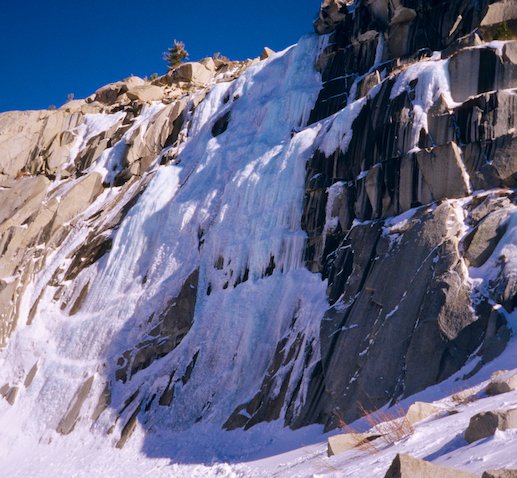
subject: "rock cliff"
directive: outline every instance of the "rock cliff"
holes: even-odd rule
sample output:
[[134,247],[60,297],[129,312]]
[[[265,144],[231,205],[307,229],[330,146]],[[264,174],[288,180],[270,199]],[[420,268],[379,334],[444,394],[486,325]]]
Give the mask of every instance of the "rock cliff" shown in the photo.
[[[513,277],[514,249],[501,257],[493,257],[514,213],[517,161],[514,151],[516,65],[512,59],[513,41],[491,41],[502,24],[515,25],[508,2],[368,2],[325,2],[314,28],[321,33],[331,31],[328,45],[316,61],[324,82],[310,120],[329,122],[323,143],[308,162],[303,225],[309,236],[305,256],[308,267],[328,279],[327,295],[332,306],[324,315],[320,332],[321,362],[314,376],[306,410],[310,420],[322,420],[332,427],[339,419],[352,420],[359,415],[358,404],[374,409],[391,400],[410,395],[440,381],[461,368],[475,351],[485,361],[501,351],[509,335],[502,310],[509,314],[515,306],[516,283]],[[479,282],[478,276],[491,257],[501,263],[498,276]]]
[[73,100],[57,110],[0,113],[0,385],[2,421],[19,424],[39,439],[82,432],[109,437],[115,447],[124,447],[138,423],[151,433],[164,429],[185,430],[200,422],[231,430],[277,419],[294,428],[321,422],[329,428],[436,384],[470,363],[472,375],[503,351],[512,331],[506,319],[517,306],[517,148],[517,53],[515,4],[509,1],[325,0],[314,26],[316,31],[286,51],[243,63],[212,59],[186,64],[152,81],[133,77],[103,87],[84,100]]

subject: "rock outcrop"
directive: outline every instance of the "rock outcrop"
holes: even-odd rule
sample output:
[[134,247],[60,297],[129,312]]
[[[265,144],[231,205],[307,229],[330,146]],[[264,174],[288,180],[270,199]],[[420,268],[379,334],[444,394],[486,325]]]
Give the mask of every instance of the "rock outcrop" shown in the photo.
[[43,174],[52,176],[56,175],[61,164],[65,162],[75,137],[74,130],[84,122],[84,116],[79,113],[68,113],[60,110],[48,111],[8,112],[0,115],[0,148],[2,156],[0,167],[0,177],[15,178],[24,175],[32,175]]
[[429,403],[423,402],[414,402],[409,408],[406,414],[405,418],[409,424],[414,425],[419,422],[444,412],[442,408],[436,406]]
[[378,437],[376,435],[369,433],[347,433],[332,436],[328,438],[328,442],[327,453],[329,457],[336,455],[360,446]]
[[517,371],[502,371],[492,378],[485,391],[489,395],[498,395],[503,393],[507,393],[517,389]]
[[433,464],[413,457],[409,455],[399,454],[394,459],[384,478],[414,478],[418,477],[425,478],[475,478],[473,474],[459,470]]
[[472,443],[483,438],[492,437],[497,430],[517,429],[517,409],[511,409],[509,410],[503,410],[484,412],[474,415],[471,419],[464,435],[467,442]]

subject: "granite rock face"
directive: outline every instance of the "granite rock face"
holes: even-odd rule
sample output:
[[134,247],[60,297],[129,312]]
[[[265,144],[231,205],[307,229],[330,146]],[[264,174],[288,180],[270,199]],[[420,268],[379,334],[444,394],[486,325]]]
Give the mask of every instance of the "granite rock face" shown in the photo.
[[[306,418],[296,421],[295,425],[317,420],[332,428],[340,418],[348,422],[361,415],[355,403],[374,409],[398,397],[410,395],[453,374],[481,344],[482,361],[492,360],[503,348],[510,334],[503,317],[488,304],[491,295],[510,312],[515,306],[514,278],[502,268],[501,285],[482,292],[469,287],[469,267],[482,267],[497,249],[506,231],[510,212],[514,210],[517,173],[515,145],[516,42],[510,40],[497,48],[484,45],[482,25],[512,23],[515,16],[504,2],[373,2],[326,7],[315,26],[318,33],[333,31],[317,63],[324,82],[310,121],[326,121],[326,136],[307,166],[305,204],[302,222],[309,238],[305,254],[308,268],[327,277],[330,308],[322,320],[320,339],[321,364],[313,376],[312,388],[307,395]],[[497,189],[494,194],[471,194],[475,191]]]
[[[100,259],[110,248],[110,234],[135,202],[151,178],[143,177],[162,150],[181,141],[180,133],[187,115],[200,102],[199,95],[212,87],[206,84],[215,77],[216,70],[238,75],[248,66],[250,62],[222,62],[216,67],[212,60],[213,71],[203,78],[204,85],[197,84],[194,78],[186,77],[163,84],[165,76],[158,78],[159,87],[135,76],[104,86],[84,100],[72,100],[57,110],[39,111],[15,111],[0,114],[0,196],[2,200],[0,215],[0,346],[4,346],[16,324],[21,299],[28,282],[45,267],[46,256],[56,249],[82,221],[91,217],[86,211],[109,186],[124,187],[110,202],[109,206],[89,211],[95,218],[86,244],[74,245],[69,270],[57,270],[51,284],[76,277],[80,271]],[[68,288],[59,286],[55,298],[63,298],[63,305],[72,315],[77,312],[88,290],[88,283]],[[116,168],[107,175],[96,172],[95,163],[117,156]],[[151,112],[149,121],[143,122],[139,119],[146,110]],[[66,181],[56,188],[52,182],[57,179]],[[195,63],[196,68],[210,71],[201,63]],[[35,315],[36,303],[28,317]],[[199,97],[193,102],[191,96],[194,92]],[[188,64],[181,67],[181,71],[190,69]]]
[[83,115],[79,113],[70,114],[62,111],[48,111],[7,112],[0,115],[0,146],[2,154],[2,161],[0,167],[0,179],[5,176],[11,178],[25,174],[31,175],[38,174],[56,175],[60,165],[65,159],[75,138],[73,131],[84,121]]
[[[318,404],[330,407],[317,412],[329,417],[335,414],[346,421],[354,420],[359,411],[349,403],[363,403],[372,410],[396,397],[410,395],[446,378],[456,371],[483,341],[489,325],[489,318],[482,305],[475,311],[464,260],[460,252],[460,242],[463,223],[455,208],[446,200],[435,206],[418,208],[412,218],[391,225],[388,219],[355,226],[341,243],[329,268],[329,298],[334,304],[324,317],[321,328],[321,347],[323,384],[317,384]],[[505,325],[501,324],[495,333],[504,335]],[[401,261],[400,257],[411,257],[411,261]]]
[[[221,61],[205,79],[202,86],[187,78],[158,86],[136,76],[105,86],[84,100],[72,100],[57,110],[0,113],[0,351],[7,352],[14,332],[25,327],[30,328],[38,322],[44,296],[56,305],[65,318],[77,321],[89,299],[92,282],[89,271],[106,258],[112,248],[114,234],[148,186],[157,165],[177,160],[178,146],[184,139],[186,122],[208,91],[227,74],[239,76],[250,63]],[[125,351],[113,365],[113,376],[101,376],[94,370],[87,378],[80,372],[63,394],[55,397],[56,404],[50,426],[63,436],[72,433],[78,423],[90,419],[95,423],[111,403],[112,382],[126,382],[137,372],[148,367],[175,348],[189,330],[192,323],[197,296],[198,270],[193,270],[176,293],[162,298],[161,306],[150,312],[148,327],[134,336],[134,347]],[[13,407],[26,389],[38,387],[42,359],[23,368],[16,382],[0,383],[0,397]],[[133,410],[120,442],[121,447],[136,425],[138,413]],[[67,258],[60,263],[52,259],[58,250]],[[224,70],[221,78],[214,79],[217,70]],[[165,406],[167,397],[159,399]],[[169,156],[159,155],[165,149]]]

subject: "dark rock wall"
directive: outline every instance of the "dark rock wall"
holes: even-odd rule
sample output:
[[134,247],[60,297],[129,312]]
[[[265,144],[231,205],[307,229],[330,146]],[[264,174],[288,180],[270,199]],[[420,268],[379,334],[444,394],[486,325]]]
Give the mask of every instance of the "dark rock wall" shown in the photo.
[[[340,420],[350,421],[361,415],[360,405],[370,410],[433,385],[459,370],[478,348],[482,364],[501,352],[510,334],[502,315],[493,309],[487,297],[470,285],[468,265],[478,267],[487,261],[504,233],[504,218],[515,199],[517,168],[515,132],[517,72],[517,42],[506,43],[500,50],[484,46],[477,30],[491,2],[485,1],[356,2],[355,9],[342,6],[336,18],[328,45],[316,63],[325,81],[311,116],[312,123],[331,116],[364,96],[364,104],[352,124],[352,137],[347,148],[337,148],[330,156],[319,149],[307,164],[305,205],[302,223],[309,236],[306,252],[307,267],[327,278],[330,307],[321,324],[321,363],[315,368],[303,413],[290,424],[296,426],[317,421],[332,427]],[[451,98],[439,97],[427,112],[427,123],[415,138],[418,81],[427,81],[417,76],[402,93],[393,98],[393,89],[400,75],[415,62],[429,61],[433,51],[443,51]],[[515,305],[515,287],[510,276],[501,271],[502,285],[492,287],[490,301],[511,310]],[[449,199],[471,197],[461,207]],[[389,218],[416,208],[398,221]],[[321,16],[315,29],[323,30]],[[479,190],[497,191],[488,196]]]

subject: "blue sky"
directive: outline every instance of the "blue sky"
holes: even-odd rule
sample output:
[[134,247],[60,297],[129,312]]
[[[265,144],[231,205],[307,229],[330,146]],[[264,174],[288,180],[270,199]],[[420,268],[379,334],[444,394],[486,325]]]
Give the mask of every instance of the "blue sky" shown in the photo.
[[303,34],[312,32],[312,22],[319,8],[320,0],[283,0],[254,2],[233,0],[199,0],[195,1],[163,0],[38,0],[14,0],[3,2],[0,18],[0,111],[46,108],[50,105],[61,106],[71,92],[78,98],[87,96],[104,84],[118,80],[133,74],[141,76],[166,73],[166,65],[161,55],[172,43],[174,38],[184,41],[193,61],[219,52],[232,59],[243,59],[259,56],[264,45],[280,50],[296,42]]

